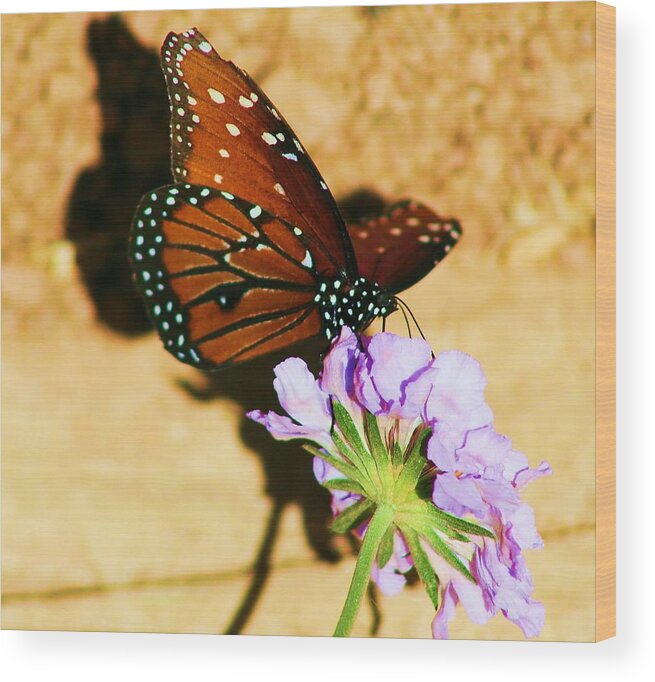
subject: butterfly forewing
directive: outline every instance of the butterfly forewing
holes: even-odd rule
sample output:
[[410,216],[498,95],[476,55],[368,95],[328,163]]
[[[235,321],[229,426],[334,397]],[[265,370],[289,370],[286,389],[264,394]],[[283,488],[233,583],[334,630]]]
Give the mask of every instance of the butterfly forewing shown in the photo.
[[143,198],[135,216],[130,247],[131,259],[137,285],[145,300],[149,314],[167,350],[180,360],[200,368],[212,368],[272,351],[321,332],[319,313],[313,303],[315,284],[311,256],[302,233],[257,205],[226,192],[189,183],[179,183],[157,189]]
[[397,294],[413,285],[429,273],[450,251],[457,243],[461,235],[459,222],[441,218],[429,208],[416,202],[404,201],[392,207],[382,216],[347,226],[352,240],[360,273],[369,280],[377,282],[390,293]]
[[222,58],[195,28],[183,33],[169,35],[163,44],[161,57],[171,104],[172,169],[175,181],[193,183],[223,190],[250,201],[291,224],[304,233],[310,246],[317,272],[336,275],[342,272],[354,280],[357,274],[352,246],[330,191],[295,134],[264,93],[244,71]]
[[458,222],[443,220],[425,206],[405,201],[385,215],[361,225],[345,226],[330,191],[292,130],[263,92],[244,71],[220,57],[196,29],[167,36],[161,55],[171,106],[172,171],[176,183],[143,196],[133,222],[130,253],[135,278],[152,321],[168,351],[182,361],[199,368],[213,369],[276,350],[321,333],[330,340],[346,325],[359,332],[376,317],[395,310],[393,295],[412,285],[431,270],[456,243],[461,233]]

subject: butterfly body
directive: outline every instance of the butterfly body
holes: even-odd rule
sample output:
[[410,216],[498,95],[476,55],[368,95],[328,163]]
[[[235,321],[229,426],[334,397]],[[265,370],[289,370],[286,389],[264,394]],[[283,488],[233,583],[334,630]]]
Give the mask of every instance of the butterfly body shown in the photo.
[[343,326],[347,326],[356,331],[364,330],[377,316],[385,316],[396,310],[396,304],[394,298],[375,282],[371,282],[360,276],[355,282],[350,282],[344,278],[340,278],[320,281],[319,288],[314,298],[321,314],[324,333],[328,340],[337,336]]
[[240,68],[222,59],[195,28],[182,34],[169,34],[161,51],[171,106],[172,168],[174,183],[145,194],[134,218],[129,252],[136,282],[165,348],[181,361],[203,369],[215,369],[263,354],[319,334],[331,341],[344,325],[360,332],[377,316],[386,316],[396,308],[395,295],[433,268],[458,240],[461,231],[456,221],[444,221],[423,205],[408,201],[394,207],[386,214],[359,226],[345,226],[329,189],[293,131],[258,86]]

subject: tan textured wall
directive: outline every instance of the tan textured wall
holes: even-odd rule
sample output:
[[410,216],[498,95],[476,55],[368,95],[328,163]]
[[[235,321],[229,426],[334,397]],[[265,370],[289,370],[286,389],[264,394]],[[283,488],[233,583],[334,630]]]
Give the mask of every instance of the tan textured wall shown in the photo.
[[[81,14],[5,16],[2,23],[3,437],[3,628],[224,632],[233,621],[253,574],[248,571],[270,518],[275,534],[268,573],[263,565],[254,574],[263,589],[248,618],[236,618],[249,633],[330,634],[354,566],[348,546],[327,536],[325,499],[312,483],[306,456],[296,447],[281,448],[241,419],[244,409],[270,404],[270,360],[210,383],[167,357],[145,326],[125,269],[125,243],[130,214],[141,192],[166,181],[166,104],[154,54],[166,32],[197,25],[222,53],[250,72],[289,119],[338,199],[364,189],[390,199],[412,196],[460,219],[466,236],[450,257],[406,296],[436,349],[459,347],[482,360],[490,381],[488,396],[500,428],[535,464],[547,457],[556,473],[528,490],[547,548],[527,557],[548,616],[542,639],[593,640],[594,273],[593,268],[594,174],[594,11],[592,3],[512,5],[133,13],[119,19]],[[417,588],[381,602],[381,635],[429,637],[430,604]],[[480,629],[460,614],[452,631],[458,637],[517,638],[520,631],[500,618]],[[364,610],[358,632],[365,635],[372,617]]]

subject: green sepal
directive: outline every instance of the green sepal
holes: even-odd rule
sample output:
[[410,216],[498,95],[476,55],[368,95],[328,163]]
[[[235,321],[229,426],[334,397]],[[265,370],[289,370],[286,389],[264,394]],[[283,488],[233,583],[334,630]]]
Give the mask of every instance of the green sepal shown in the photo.
[[375,459],[388,460],[388,453],[381,436],[377,419],[372,413],[365,409],[364,414],[364,430],[366,435],[370,450]]
[[332,402],[334,421],[341,431],[346,440],[346,443],[341,439],[336,429],[332,429],[332,437],[338,449],[344,446],[348,452],[348,456],[359,469],[373,482],[379,475],[375,459],[369,452],[351,416],[345,408],[336,401]]
[[495,539],[495,535],[488,529],[471,521],[466,520],[448,513],[428,503],[427,507],[429,516],[438,524],[444,524],[450,528],[467,533],[475,535],[479,535]]
[[321,450],[313,445],[305,443],[302,447],[312,455],[321,459],[342,473],[348,478],[353,480],[363,485],[362,475],[356,467]]
[[366,495],[365,491],[360,484],[350,479],[340,478],[325,480],[322,484],[325,488],[332,490],[346,491],[364,496]]
[[377,475],[383,487],[390,487],[393,483],[393,475],[390,456],[381,436],[377,420],[373,414],[365,410],[364,413],[364,429],[367,441],[371,452],[373,456],[373,461],[377,471]]
[[431,528],[423,528],[419,531],[426,539],[434,550],[448,563],[474,583],[476,583],[475,579],[459,557],[439,536],[438,533]]
[[[450,527],[445,520],[438,517],[425,511],[416,511],[412,514],[411,509],[409,512],[413,518],[409,521],[413,527],[418,530],[432,529],[441,533],[454,540],[466,543],[471,542],[471,538]],[[407,511],[405,508],[404,512],[407,517]]]
[[457,541],[465,543],[471,542],[470,538],[449,527],[446,527],[441,530],[445,534],[451,539]]
[[421,475],[417,483],[415,490],[417,496],[421,499],[427,501],[431,501],[433,493],[434,485],[434,479],[433,477]]
[[414,492],[419,479],[427,463],[426,458],[422,452],[422,446],[426,438],[431,432],[430,428],[425,428],[414,438],[403,468],[400,474],[396,485],[399,490],[406,490],[408,494]]
[[343,534],[363,523],[366,518],[375,504],[371,500],[364,498],[347,508],[338,516],[333,521],[331,527],[335,533]]
[[416,531],[408,527],[402,527],[402,532],[409,548],[416,570],[426,589],[435,609],[439,609],[439,580],[420,542],[419,537]]
[[403,452],[398,443],[394,441],[391,455],[392,457],[392,464],[395,470],[402,468],[404,457]]
[[333,429],[331,435],[336,448],[343,456],[347,458],[360,473],[360,478],[364,478],[371,479],[371,469],[372,467],[375,474],[375,464],[368,455],[364,459],[351,448],[345,442],[336,429]]
[[382,568],[387,565],[393,553],[394,541],[394,527],[393,523],[387,530],[381,542],[377,558],[377,563],[380,568]]
[[333,401],[332,406],[334,419],[337,425],[350,445],[363,461],[370,459],[370,455],[351,416],[346,409],[338,401]]

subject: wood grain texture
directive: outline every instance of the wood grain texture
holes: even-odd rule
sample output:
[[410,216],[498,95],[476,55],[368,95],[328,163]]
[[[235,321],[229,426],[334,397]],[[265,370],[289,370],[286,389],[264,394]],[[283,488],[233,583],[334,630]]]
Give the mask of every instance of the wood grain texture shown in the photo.
[[615,431],[616,427],[615,378],[616,368],[615,317],[615,169],[616,79],[615,58],[616,24],[614,7],[596,3],[596,202],[597,206],[596,279],[596,642],[615,636],[616,604],[616,511],[615,507],[616,455]]
[[[461,220],[466,236],[445,262],[406,294],[434,350],[459,349],[480,360],[489,381],[486,394],[498,427],[534,466],[547,459],[555,472],[525,489],[545,548],[525,553],[538,599],[547,611],[540,641],[592,642],[596,639],[596,264],[593,222],[596,211],[596,3],[588,2],[405,6],[372,13],[358,7],[144,12],[120,14],[121,25],[95,14],[7,15],[2,26],[3,97],[2,514],[2,628],[226,633],[257,577],[255,561],[277,505],[284,504],[260,599],[242,630],[243,634],[330,635],[355,565],[348,544],[328,535],[329,508],[301,448],[272,441],[263,428],[245,421],[246,409],[280,409],[272,390],[274,360],[239,369],[211,385],[167,355],[153,334],[126,336],[130,298],[118,286],[130,219],[138,198],[116,191],[118,174],[132,188],[152,189],[147,171],[160,159],[168,183],[168,101],[154,90],[161,79],[157,56],[162,39],[170,29],[198,25],[231,59],[251,72],[287,117],[340,200],[367,186],[390,200],[410,195]],[[429,637],[433,606],[418,584],[380,602],[382,637]],[[460,609],[451,626],[452,639],[523,639],[519,629],[500,615],[478,626]],[[153,126],[161,102],[161,149],[145,131]],[[368,636],[372,610],[363,608],[356,634]],[[343,558],[332,564],[319,553],[333,541]],[[388,330],[406,335],[401,314],[390,318]],[[117,136],[102,146],[103,120]],[[101,292],[88,285],[85,273],[102,278]],[[65,216],[75,207],[78,220],[70,231]],[[97,92],[115,97],[102,106]]]

